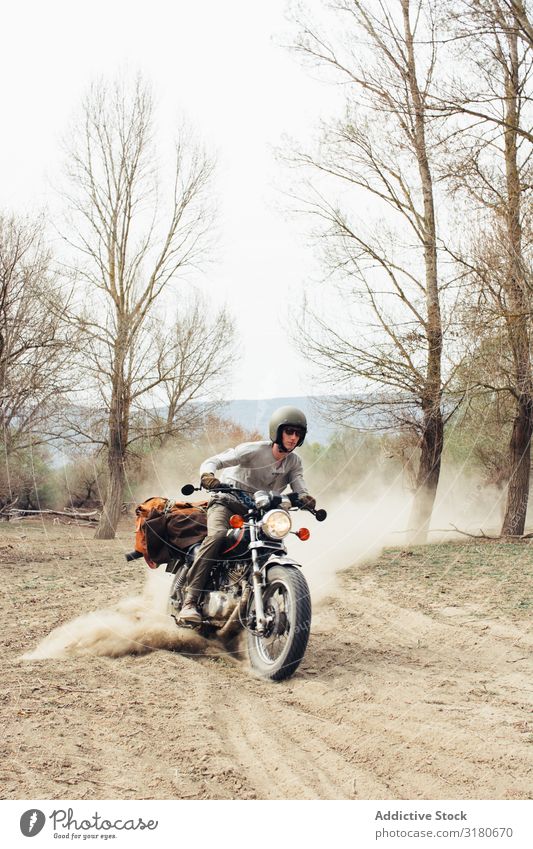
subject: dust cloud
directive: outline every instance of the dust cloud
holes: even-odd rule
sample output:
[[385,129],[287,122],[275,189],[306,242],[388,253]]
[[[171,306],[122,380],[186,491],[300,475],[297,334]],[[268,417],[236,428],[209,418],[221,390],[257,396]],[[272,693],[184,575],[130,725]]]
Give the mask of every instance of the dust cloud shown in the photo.
[[117,657],[133,654],[143,654],[156,649],[164,649],[193,654],[204,652],[209,643],[195,632],[178,628],[166,611],[171,576],[163,571],[155,572],[149,571],[142,595],[123,599],[111,608],[92,612],[81,616],[53,630],[33,651],[22,656],[26,660],[35,660],[89,655],[96,656]]
[[[187,450],[183,445],[176,445],[170,448],[161,449],[152,453],[147,459],[144,474],[133,490],[133,499],[140,503],[151,497],[161,497],[173,500],[182,500],[186,497],[181,494],[181,486],[191,483],[198,487],[199,479],[198,471],[202,458],[197,460],[194,449]],[[205,491],[193,493],[190,499],[199,501],[206,500],[207,496]]]
[[[337,592],[337,576],[341,571],[376,558],[385,546],[405,547],[408,543],[408,523],[412,497],[398,477],[388,484],[381,482],[379,487],[360,487],[357,493],[318,496],[319,505],[328,511],[328,519],[320,524],[309,514],[302,511],[292,513],[294,531],[303,526],[310,528],[311,538],[304,543],[291,534],[287,541],[288,555],[301,565],[310,586],[313,605]],[[125,598],[111,608],[85,614],[55,629],[31,652],[24,655],[24,659],[33,660],[87,655],[117,657],[163,649],[193,654],[220,651],[222,644],[206,640],[194,632],[178,628],[167,612],[167,602],[171,578],[162,567],[157,571],[147,571],[145,588],[140,596]],[[453,526],[469,533],[494,533],[501,519],[503,492],[448,469],[440,484],[428,541],[433,542],[462,538]],[[160,479],[154,491],[169,492]],[[173,480],[181,480],[180,476],[168,475]]]
[[461,469],[448,465],[441,474],[437,496],[433,511],[430,532],[428,542],[438,542],[449,539],[459,539],[462,535],[457,530],[476,535],[482,532],[487,535],[498,536],[505,512],[506,490],[495,486],[487,485],[480,476],[471,475],[465,476]]
[[[324,523],[317,523],[313,517],[303,512],[293,514],[293,528],[308,527],[311,532],[310,540],[303,543],[291,535],[288,544],[289,554],[303,566],[303,571],[310,585],[313,601],[318,601],[336,591],[338,573],[376,558],[384,547],[406,547],[409,543],[409,518],[413,495],[398,477],[388,483],[383,482],[368,488],[368,494],[363,494],[365,488],[360,486],[357,493],[331,496],[328,492],[318,499],[319,506],[327,508],[328,518]],[[464,534],[498,535],[502,519],[505,493],[495,487],[490,487],[474,476],[464,476],[459,469],[449,468],[442,474],[427,541],[433,543],[466,538]]]
[[317,602],[336,591],[338,573],[352,566],[366,562],[377,556],[384,546],[398,544],[398,538],[407,521],[409,504],[404,492],[399,488],[386,488],[382,493],[367,499],[346,494],[319,500],[319,506],[327,508],[328,518],[323,523],[317,523],[313,516],[302,511],[293,514],[293,530],[303,526],[309,528],[312,537],[305,543],[290,535],[288,543],[289,554],[302,565],[304,574],[309,583],[313,602]]

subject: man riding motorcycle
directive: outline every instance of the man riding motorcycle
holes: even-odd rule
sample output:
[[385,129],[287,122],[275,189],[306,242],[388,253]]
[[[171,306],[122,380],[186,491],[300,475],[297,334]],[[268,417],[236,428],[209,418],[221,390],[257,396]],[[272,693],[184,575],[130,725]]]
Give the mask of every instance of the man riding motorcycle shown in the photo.
[[[201,486],[208,490],[215,489],[222,483],[252,493],[262,489],[279,494],[288,486],[298,494],[305,507],[314,509],[317,501],[309,495],[303,476],[303,469],[300,457],[292,452],[303,443],[307,432],[307,422],[304,413],[296,407],[287,406],[278,409],[272,414],[269,425],[270,440],[244,443],[205,460],[200,469]],[[227,534],[229,517],[235,514],[245,515],[246,508],[229,493],[219,492],[212,495],[207,511],[207,534],[200,547],[189,572],[187,591],[179,619],[198,625],[202,620],[197,604],[212,563],[218,559]],[[224,470],[219,479],[214,474],[220,470]]]

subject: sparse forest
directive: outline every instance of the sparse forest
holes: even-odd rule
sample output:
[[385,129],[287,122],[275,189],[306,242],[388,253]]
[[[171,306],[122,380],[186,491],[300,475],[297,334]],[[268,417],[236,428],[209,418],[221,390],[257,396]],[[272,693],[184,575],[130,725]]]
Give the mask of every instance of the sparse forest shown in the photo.
[[[413,543],[426,540],[444,462],[461,462],[506,495],[502,535],[524,534],[530,484],[533,387],[531,354],[532,290],[532,20],[530,3],[519,0],[388,0],[337,0],[316,19],[302,6],[297,14],[292,52],[307,67],[343,91],[344,113],[317,124],[316,140],[293,145],[281,165],[291,171],[300,209],[311,222],[311,249],[318,249],[326,276],[318,289],[310,283],[305,306],[298,318],[298,345],[332,394],[327,413],[338,425],[327,445],[307,445],[304,450],[318,488],[357,486],[370,473],[375,484],[393,469],[413,494],[409,529]],[[58,507],[99,511],[98,538],[113,538],[122,509],[168,457],[190,477],[204,455],[228,442],[263,437],[226,421],[220,406],[235,357],[233,321],[224,309],[214,313],[190,284],[190,274],[210,261],[215,221],[212,187],[215,164],[199,142],[179,127],[162,172],[157,117],[151,87],[139,76],[95,82],[84,98],[66,145],[60,249],[52,248],[45,222],[3,213],[0,219],[0,407],[4,461],[0,478],[0,510]]]
[[[96,538],[113,539],[125,500],[146,454],[185,433],[190,440],[216,405],[232,356],[233,324],[225,309],[214,313],[190,285],[187,274],[208,261],[214,218],[208,190],[214,165],[200,145],[184,131],[176,137],[170,174],[158,175],[155,112],[150,86],[140,77],[95,83],[84,100],[73,133],[66,143],[64,256],[51,257],[43,225],[4,217],[0,222],[0,345],[2,434],[5,464],[0,493],[2,509],[46,506],[63,498],[71,507],[98,506],[102,510]],[[60,470],[58,456],[70,458]],[[202,405],[190,403],[201,395]]]
[[501,423],[496,441],[480,427],[471,447],[481,466],[508,489],[502,535],[523,535],[528,503],[533,402],[531,377],[532,193],[531,4],[506,0],[476,0],[372,2],[368,0],[336,0],[319,22],[301,10],[297,18],[298,36],[292,48],[306,64],[343,89],[345,116],[324,123],[317,144],[293,149],[287,156],[300,178],[295,190],[302,210],[314,221],[315,243],[320,246],[327,276],[318,293],[311,290],[300,320],[300,346],[328,380],[341,388],[330,409],[341,422],[365,416],[369,428],[402,435],[412,448],[405,456],[406,468],[415,469],[410,529],[412,541],[425,542],[438,486],[446,434],[470,427],[474,418]]

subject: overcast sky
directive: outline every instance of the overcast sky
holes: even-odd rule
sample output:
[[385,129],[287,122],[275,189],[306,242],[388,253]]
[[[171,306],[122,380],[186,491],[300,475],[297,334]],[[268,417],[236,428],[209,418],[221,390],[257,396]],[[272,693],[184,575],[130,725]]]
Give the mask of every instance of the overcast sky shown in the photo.
[[286,328],[289,310],[301,301],[304,281],[320,274],[315,258],[303,238],[303,222],[284,218],[281,189],[288,179],[272,148],[280,144],[284,133],[304,140],[315,134],[320,115],[330,109],[335,94],[301,68],[294,56],[280,46],[290,28],[285,17],[286,0],[255,2],[248,0],[153,0],[149,3],[118,0],[21,0],[3,7],[3,42],[1,54],[4,128],[0,145],[0,180],[3,209],[35,212],[50,204],[50,185],[61,167],[61,139],[89,84],[97,75],[140,70],[152,82],[161,113],[172,124],[185,114],[197,134],[218,157],[217,191],[220,220],[220,250],[201,285],[216,303],[225,302],[235,316],[243,356],[228,392],[228,398],[287,396],[317,392],[317,384],[304,359],[291,347]]

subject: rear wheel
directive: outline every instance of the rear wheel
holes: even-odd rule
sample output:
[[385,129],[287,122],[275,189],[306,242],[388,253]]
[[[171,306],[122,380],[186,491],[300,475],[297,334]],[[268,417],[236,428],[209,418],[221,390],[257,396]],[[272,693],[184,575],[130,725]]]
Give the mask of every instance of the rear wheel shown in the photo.
[[[266,633],[262,636],[249,632],[247,636],[248,650],[252,668],[262,676],[271,680],[283,680],[294,674],[304,656],[309,636],[311,620],[311,603],[308,585],[301,571],[296,567],[274,566],[268,570],[267,583],[263,590],[263,605],[268,624]],[[255,606],[252,599],[250,612],[252,621],[255,615]]]

